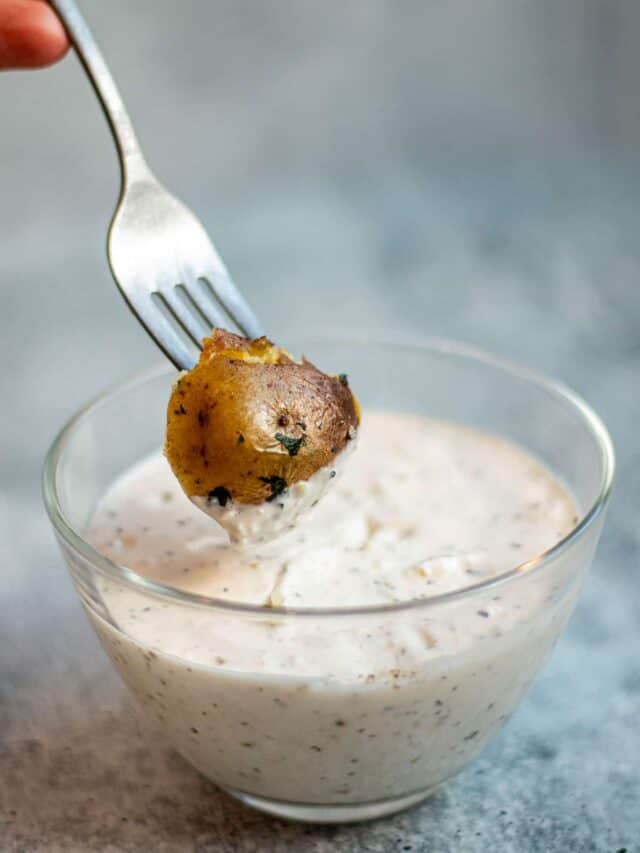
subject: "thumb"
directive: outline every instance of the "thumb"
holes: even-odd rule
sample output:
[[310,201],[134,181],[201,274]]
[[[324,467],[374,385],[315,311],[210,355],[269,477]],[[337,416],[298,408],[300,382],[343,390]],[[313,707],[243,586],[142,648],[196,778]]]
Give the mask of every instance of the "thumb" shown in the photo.
[[46,66],[60,59],[65,53],[68,47],[68,41],[64,28],[49,5],[41,0],[0,0],[0,69],[30,68]]

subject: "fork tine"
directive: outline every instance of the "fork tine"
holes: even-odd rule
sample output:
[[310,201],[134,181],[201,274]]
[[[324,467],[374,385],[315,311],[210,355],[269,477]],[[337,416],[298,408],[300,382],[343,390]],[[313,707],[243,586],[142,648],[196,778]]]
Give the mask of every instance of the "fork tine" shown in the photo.
[[173,288],[162,292],[160,296],[183,329],[201,350],[203,338],[208,334],[207,322],[198,311],[192,306],[192,300],[184,298],[188,292],[184,286],[177,285]]
[[186,283],[184,291],[186,296],[203,318],[204,321],[208,326],[209,333],[213,328],[224,328],[228,329],[231,325],[229,316],[222,311],[214,296],[203,286],[202,280],[195,279]]
[[188,286],[184,284],[178,284],[175,289],[178,296],[182,301],[186,308],[192,312],[197,317],[204,332],[201,337],[210,335],[213,328],[220,323],[213,323],[197,300],[197,290],[192,281]]
[[206,291],[211,293],[211,298],[207,302],[217,300],[223,307],[246,337],[257,338],[264,334],[261,324],[247,302],[229,276],[225,268],[221,267],[204,273],[200,278],[201,282],[205,285]]
[[197,360],[195,344],[192,348],[181,338],[177,331],[174,322],[170,322],[166,315],[150,297],[134,306],[125,295],[127,302],[136,316],[159,347],[179,370],[184,370],[192,368]]

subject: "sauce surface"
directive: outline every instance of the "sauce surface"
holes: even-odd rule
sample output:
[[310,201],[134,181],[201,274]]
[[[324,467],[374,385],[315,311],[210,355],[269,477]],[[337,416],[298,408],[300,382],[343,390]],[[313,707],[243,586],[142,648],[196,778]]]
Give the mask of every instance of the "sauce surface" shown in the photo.
[[[253,547],[229,546],[226,534],[187,500],[161,454],[143,461],[116,481],[101,503],[91,524],[90,539],[100,552],[138,572],[185,590],[244,603],[298,607],[342,607],[389,603],[434,595],[470,585],[523,564],[549,549],[569,532],[577,519],[571,499],[550,472],[524,451],[503,439],[466,427],[420,417],[369,411],[363,419],[355,452],[342,462],[332,491],[292,529],[271,542]],[[275,501],[267,506],[276,526],[281,502]]]

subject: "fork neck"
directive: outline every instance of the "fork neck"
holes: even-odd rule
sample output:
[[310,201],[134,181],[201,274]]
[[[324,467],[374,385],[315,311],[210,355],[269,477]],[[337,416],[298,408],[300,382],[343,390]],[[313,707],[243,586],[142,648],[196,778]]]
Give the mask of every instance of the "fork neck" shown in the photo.
[[93,36],[83,16],[73,0],[48,0],[63,22],[80,60],[100,101],[116,144],[121,165],[123,185],[142,179],[151,175],[141,150],[131,121],[115,81]]
[[121,169],[121,177],[123,190],[132,184],[142,181],[156,180],[140,149],[128,154],[124,154],[119,148],[119,157]]

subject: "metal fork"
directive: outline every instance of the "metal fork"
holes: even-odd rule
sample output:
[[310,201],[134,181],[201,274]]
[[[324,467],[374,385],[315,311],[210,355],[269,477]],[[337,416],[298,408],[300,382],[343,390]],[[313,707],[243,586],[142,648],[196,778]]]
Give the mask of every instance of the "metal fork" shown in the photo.
[[120,199],[110,226],[107,251],[112,274],[129,307],[160,348],[179,369],[189,369],[194,365],[203,339],[214,326],[242,332],[245,336],[255,338],[262,334],[261,326],[249,305],[232,281],[226,268],[200,222],[186,206],[162,187],[148,167],[116,84],[86,23],[73,0],[49,0],[64,25],[101,103],[114,138],[120,159],[122,179]]

